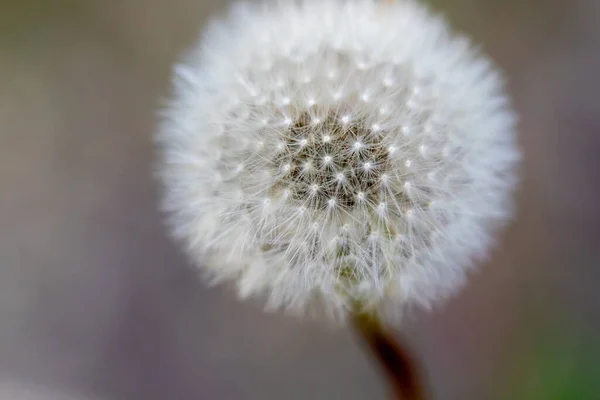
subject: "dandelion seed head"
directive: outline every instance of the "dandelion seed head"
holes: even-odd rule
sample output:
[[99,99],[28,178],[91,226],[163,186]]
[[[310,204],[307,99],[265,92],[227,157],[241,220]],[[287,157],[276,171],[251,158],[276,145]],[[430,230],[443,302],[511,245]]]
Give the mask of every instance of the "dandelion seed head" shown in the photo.
[[489,249],[496,231],[506,223],[511,214],[519,153],[515,144],[515,119],[505,95],[501,75],[487,58],[465,45],[465,39],[453,35],[443,19],[411,0],[400,0],[392,3],[373,0],[298,0],[236,5],[226,18],[215,21],[177,68],[174,95],[156,139],[161,148],[160,176],[164,186],[163,204],[173,233],[211,280],[236,282],[241,296],[264,295],[270,308],[323,313],[342,321],[357,303],[371,312],[396,315],[412,305],[429,306],[448,297],[461,286],[470,267]]

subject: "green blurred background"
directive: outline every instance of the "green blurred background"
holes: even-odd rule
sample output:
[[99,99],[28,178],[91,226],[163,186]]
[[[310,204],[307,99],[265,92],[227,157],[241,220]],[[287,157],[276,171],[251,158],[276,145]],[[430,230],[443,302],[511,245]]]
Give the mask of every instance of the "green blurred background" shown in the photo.
[[[168,92],[170,66],[193,41],[210,14],[227,6],[219,0],[0,0],[0,400],[51,399],[145,400],[252,399],[385,399],[386,386],[350,332],[261,311],[257,304],[239,303],[227,289],[205,289],[175,245],[167,239],[156,208],[157,189],[151,175],[154,152],[151,140],[157,108]],[[526,155],[518,216],[487,264],[480,268],[465,291],[434,313],[416,315],[402,329],[423,365],[435,400],[600,400],[600,64],[600,0],[435,0],[433,5],[484,48],[506,72],[514,102],[521,117],[520,140]]]

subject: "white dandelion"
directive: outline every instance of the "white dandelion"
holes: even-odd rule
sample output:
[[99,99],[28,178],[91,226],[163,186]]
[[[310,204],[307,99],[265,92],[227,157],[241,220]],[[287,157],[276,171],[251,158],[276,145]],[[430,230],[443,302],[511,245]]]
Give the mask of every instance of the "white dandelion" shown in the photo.
[[472,49],[469,40],[452,33],[444,20],[411,0],[386,3],[374,0],[305,0],[236,5],[225,19],[213,21],[198,44],[176,68],[174,94],[158,136],[162,155],[160,172],[164,187],[164,204],[173,233],[181,241],[196,264],[214,281],[235,281],[241,296],[265,294],[268,307],[300,311],[320,311],[342,319],[357,307],[381,315],[419,305],[426,307],[456,291],[464,283],[466,272],[488,251],[494,234],[510,217],[518,151],[515,144],[515,118],[503,89],[502,77],[491,61]]

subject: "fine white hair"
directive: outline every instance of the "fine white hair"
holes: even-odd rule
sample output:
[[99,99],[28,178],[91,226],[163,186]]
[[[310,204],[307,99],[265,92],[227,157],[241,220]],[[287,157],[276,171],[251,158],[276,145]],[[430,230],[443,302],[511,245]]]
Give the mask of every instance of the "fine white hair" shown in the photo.
[[519,152],[515,142],[515,117],[503,88],[503,79],[490,60],[473,49],[468,38],[453,34],[444,20],[412,0],[384,2],[374,0],[308,0],[236,4],[225,18],[212,21],[199,42],[175,68],[174,93],[157,136],[161,151],[160,176],[164,186],[163,206],[173,233],[184,245],[192,260],[215,282],[234,281],[242,297],[263,293],[268,307],[306,312],[319,311],[340,319],[357,310],[383,314],[401,312],[413,304],[427,307],[456,291],[464,283],[466,272],[489,250],[494,234],[510,218]]

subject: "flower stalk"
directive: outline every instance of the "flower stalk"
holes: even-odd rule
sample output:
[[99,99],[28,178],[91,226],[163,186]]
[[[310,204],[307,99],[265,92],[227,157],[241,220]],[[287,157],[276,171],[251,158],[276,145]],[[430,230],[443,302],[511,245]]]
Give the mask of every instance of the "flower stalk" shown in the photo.
[[420,374],[414,358],[405,347],[394,336],[391,332],[387,331],[378,319],[370,314],[360,313],[355,313],[353,317],[353,326],[357,334],[379,364],[390,383],[393,400],[424,400],[427,398],[425,388]]

